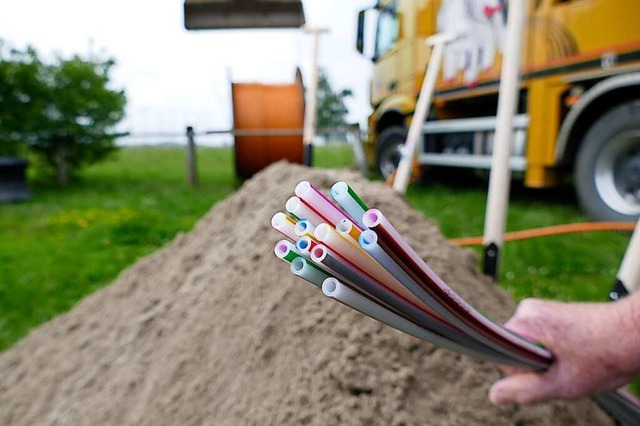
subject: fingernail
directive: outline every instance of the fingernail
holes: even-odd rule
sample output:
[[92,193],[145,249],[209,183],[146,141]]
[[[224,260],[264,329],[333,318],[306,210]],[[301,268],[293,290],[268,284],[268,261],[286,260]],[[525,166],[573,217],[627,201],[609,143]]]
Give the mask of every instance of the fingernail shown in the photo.
[[504,405],[508,403],[507,397],[503,390],[499,388],[495,389],[492,389],[490,393],[490,400],[492,404],[497,405]]

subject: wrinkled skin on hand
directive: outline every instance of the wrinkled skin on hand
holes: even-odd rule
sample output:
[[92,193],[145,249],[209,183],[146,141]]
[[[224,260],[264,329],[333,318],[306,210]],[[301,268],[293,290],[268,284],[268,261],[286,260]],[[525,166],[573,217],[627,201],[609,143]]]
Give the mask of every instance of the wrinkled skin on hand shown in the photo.
[[506,367],[500,367],[508,375],[492,386],[489,395],[491,402],[496,405],[533,403],[554,399],[575,399],[617,388],[631,381],[640,371],[640,295],[635,295],[614,303],[564,303],[531,299],[522,300],[514,315],[504,326],[509,329],[543,345],[554,354],[555,361],[546,372],[532,372]]

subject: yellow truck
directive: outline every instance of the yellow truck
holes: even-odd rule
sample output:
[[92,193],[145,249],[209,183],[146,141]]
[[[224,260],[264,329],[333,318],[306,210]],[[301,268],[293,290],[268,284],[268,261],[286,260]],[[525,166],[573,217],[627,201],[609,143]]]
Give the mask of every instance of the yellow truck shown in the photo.
[[[640,218],[640,0],[529,0],[522,55],[520,96],[514,123],[510,169],[522,175],[526,186],[537,188],[553,187],[572,177],[582,209],[596,220],[631,221]],[[430,115],[424,125],[422,142],[417,158],[421,165],[433,167],[490,169],[503,44],[508,4],[503,0],[381,0],[374,6],[358,14],[357,50],[372,59],[371,103],[374,110],[369,118],[369,137],[365,144],[368,161],[386,178],[396,168],[400,157],[399,148],[404,142],[429,57],[425,39],[438,32],[457,33],[460,37],[447,45]],[[368,28],[375,28],[375,37],[365,37]]]

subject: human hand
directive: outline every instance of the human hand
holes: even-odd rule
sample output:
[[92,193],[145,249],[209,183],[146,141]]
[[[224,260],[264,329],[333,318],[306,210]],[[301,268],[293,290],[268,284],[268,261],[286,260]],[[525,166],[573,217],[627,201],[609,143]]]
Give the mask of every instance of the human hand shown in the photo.
[[640,370],[640,330],[637,323],[640,301],[637,295],[614,303],[564,303],[530,299],[522,300],[513,317],[506,323],[505,327],[534,341],[541,343],[554,354],[555,361],[546,372],[533,372],[501,367],[507,376],[494,384],[489,393],[490,401],[496,405],[533,403],[553,399],[576,399],[589,395],[614,389],[628,383]]

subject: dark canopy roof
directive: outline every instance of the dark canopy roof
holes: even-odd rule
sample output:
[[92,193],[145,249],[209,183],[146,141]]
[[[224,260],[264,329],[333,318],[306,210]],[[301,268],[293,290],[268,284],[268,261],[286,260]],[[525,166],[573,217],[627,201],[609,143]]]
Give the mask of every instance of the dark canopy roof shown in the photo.
[[190,30],[203,29],[229,29],[252,28],[284,28],[299,27],[305,23],[301,0],[185,0],[184,7],[185,27]]

